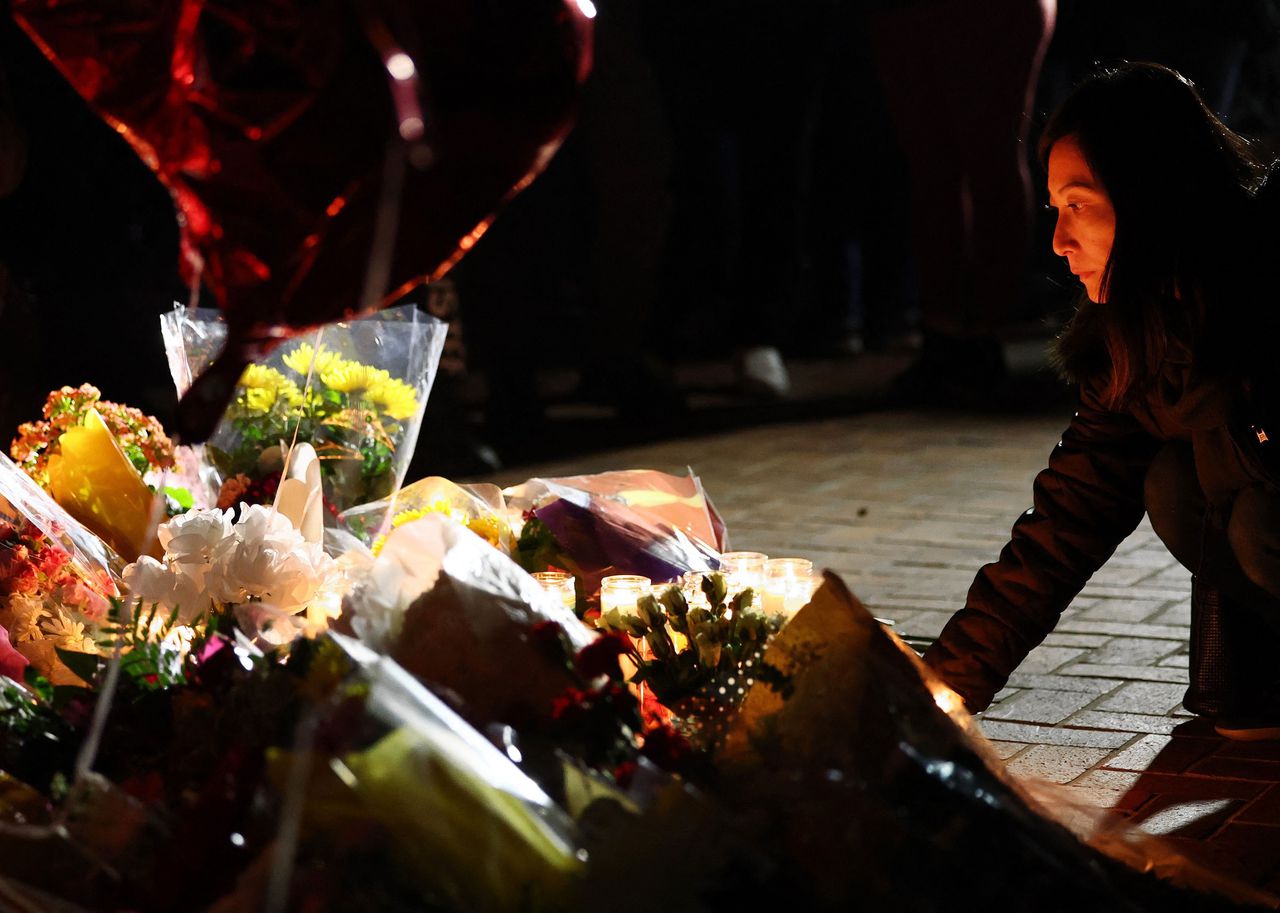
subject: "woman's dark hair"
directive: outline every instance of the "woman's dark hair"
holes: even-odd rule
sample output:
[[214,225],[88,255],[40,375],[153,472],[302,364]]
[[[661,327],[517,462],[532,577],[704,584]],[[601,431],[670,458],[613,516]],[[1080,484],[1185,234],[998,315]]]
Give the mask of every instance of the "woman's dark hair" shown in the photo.
[[1083,302],[1058,341],[1056,359],[1062,372],[1077,380],[1087,373],[1110,371],[1104,398],[1113,409],[1133,402],[1155,380],[1172,336],[1187,346],[1198,363],[1212,371],[1229,365],[1233,321],[1243,308],[1251,257],[1252,196],[1265,179],[1265,169],[1249,141],[1232,132],[1207,107],[1191,83],[1167,67],[1146,63],[1130,63],[1097,71],[1078,86],[1053,115],[1040,138],[1038,154],[1045,168],[1054,142],[1072,135],[1113,204],[1116,220],[1114,243],[1101,281],[1103,304]]

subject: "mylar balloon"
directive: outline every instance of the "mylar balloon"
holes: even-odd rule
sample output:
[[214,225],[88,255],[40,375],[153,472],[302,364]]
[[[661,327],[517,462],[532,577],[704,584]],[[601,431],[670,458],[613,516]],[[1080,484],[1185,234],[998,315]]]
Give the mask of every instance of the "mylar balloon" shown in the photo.
[[228,325],[227,348],[179,405],[179,431],[187,441],[209,434],[244,366],[289,335],[384,306],[417,284],[440,277],[483,233],[500,204],[524,187],[549,160],[571,124],[573,108],[591,56],[586,0],[12,0],[15,19],[94,108],[126,138],[172,193],[179,216],[185,276],[209,289],[223,307]]

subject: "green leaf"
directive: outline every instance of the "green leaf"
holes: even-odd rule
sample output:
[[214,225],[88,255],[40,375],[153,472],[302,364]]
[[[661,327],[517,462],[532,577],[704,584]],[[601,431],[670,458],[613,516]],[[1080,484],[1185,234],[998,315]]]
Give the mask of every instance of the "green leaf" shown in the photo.
[[167,486],[163,488],[163,493],[170,498],[184,510],[191,510],[194,506],[194,500],[192,494],[186,488],[172,487]]
[[[68,669],[87,683],[92,684],[97,675],[101,661],[97,655],[55,648],[58,657]],[[58,688],[54,688],[54,694],[58,694]]]
[[24,681],[37,696],[47,702],[52,699],[52,686],[48,679],[37,671],[36,667],[28,665],[24,671]]

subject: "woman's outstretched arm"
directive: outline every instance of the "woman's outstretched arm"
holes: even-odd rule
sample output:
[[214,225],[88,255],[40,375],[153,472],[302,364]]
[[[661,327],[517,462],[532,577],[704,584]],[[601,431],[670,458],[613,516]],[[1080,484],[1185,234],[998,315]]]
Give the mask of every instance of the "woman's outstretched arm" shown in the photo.
[[1062,612],[1144,516],[1143,491],[1146,472],[1162,442],[1146,431],[1132,416],[1103,408],[1094,387],[1082,389],[1080,407],[1049,459],[1048,467],[1037,475],[1033,488],[1033,506],[1014,523],[1010,540],[996,562],[982,567],[970,589],[964,608],[949,620],[938,640],[925,654],[925,661],[963,698],[970,712],[985,709],[1023,659],[1056,625]]

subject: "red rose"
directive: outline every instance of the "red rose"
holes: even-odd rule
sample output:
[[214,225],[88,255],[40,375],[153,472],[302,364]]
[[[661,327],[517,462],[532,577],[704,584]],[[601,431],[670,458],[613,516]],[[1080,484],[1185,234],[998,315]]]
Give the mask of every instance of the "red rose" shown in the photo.
[[612,679],[621,679],[622,673],[618,658],[631,652],[630,644],[624,635],[618,632],[610,632],[604,634],[591,643],[579,650],[575,658],[575,663],[580,674],[588,680],[605,674]]
[[645,732],[644,743],[641,753],[659,766],[669,770],[676,768],[693,752],[693,748],[686,738],[671,726],[665,724]]
[[529,629],[528,638],[531,645],[543,656],[554,663],[562,663],[566,661],[568,652],[563,629],[558,622],[550,621],[542,621]]
[[38,562],[39,570],[48,577],[55,577],[69,561],[68,553],[57,547],[50,546],[41,551]]
[[613,774],[615,781],[620,788],[624,789],[628,788],[635,773],[638,765],[633,761],[624,761],[614,769]]

